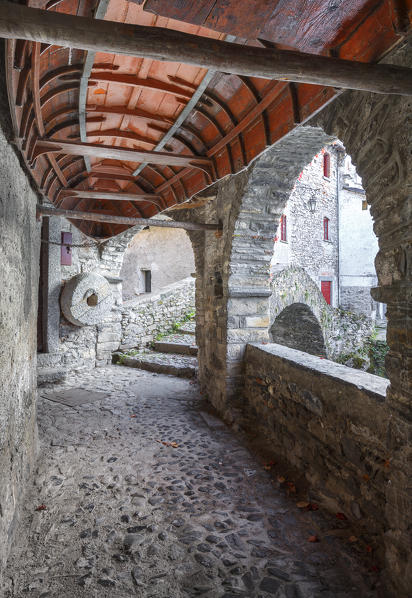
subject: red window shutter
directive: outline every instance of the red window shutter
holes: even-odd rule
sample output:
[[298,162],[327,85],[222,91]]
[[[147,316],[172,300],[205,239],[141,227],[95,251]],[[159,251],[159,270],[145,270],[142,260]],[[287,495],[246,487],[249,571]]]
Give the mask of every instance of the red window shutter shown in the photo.
[[329,219],[326,217],[325,216],[323,221],[324,231],[324,240],[329,240]]
[[280,223],[281,227],[281,241],[287,241],[287,233],[286,216],[282,214]]
[[325,177],[330,178],[330,154],[326,153],[323,156],[323,172]]
[[330,305],[331,303],[331,281],[321,281],[321,291],[324,297],[326,302]]

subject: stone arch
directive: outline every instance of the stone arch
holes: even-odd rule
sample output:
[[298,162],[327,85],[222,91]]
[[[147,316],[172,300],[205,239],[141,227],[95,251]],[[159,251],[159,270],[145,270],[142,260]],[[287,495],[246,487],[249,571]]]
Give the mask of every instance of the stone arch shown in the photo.
[[[197,296],[199,363],[200,383],[204,392],[228,421],[234,421],[242,407],[242,361],[246,342],[268,342],[269,308],[269,266],[277,224],[299,172],[328,141],[338,138],[342,141],[362,180],[374,222],[374,230],[379,242],[379,251],[375,259],[378,287],[372,291],[374,299],[387,305],[388,332],[387,339],[390,349],[386,362],[386,370],[390,379],[386,402],[388,416],[385,431],[376,442],[385,444],[392,463],[396,463],[396,474],[382,491],[386,504],[387,530],[385,537],[387,563],[397,584],[405,589],[412,584],[412,563],[410,555],[407,517],[399,512],[406,513],[412,504],[406,484],[412,473],[407,463],[408,445],[412,415],[411,305],[412,297],[412,245],[408,233],[411,229],[411,201],[409,193],[412,176],[409,133],[410,98],[346,91],[309,121],[297,128],[255,160],[248,169],[219,183],[215,201],[205,209],[190,213],[191,218],[207,222],[222,220],[224,233],[218,239],[210,232],[197,234],[195,253],[198,267]],[[384,61],[405,66],[411,66],[411,45],[406,43],[390,54]]]
[[159,292],[165,287],[190,276],[195,270],[193,249],[191,240],[185,229],[153,227],[149,225],[132,237],[128,243],[123,255],[123,262],[120,272],[123,288],[123,301],[131,300],[146,289],[142,270],[150,270],[151,293]]
[[279,344],[311,354],[326,357],[326,349],[323,330],[319,321],[307,304],[297,302],[290,304],[279,313],[274,320],[269,330],[270,340],[275,343]]

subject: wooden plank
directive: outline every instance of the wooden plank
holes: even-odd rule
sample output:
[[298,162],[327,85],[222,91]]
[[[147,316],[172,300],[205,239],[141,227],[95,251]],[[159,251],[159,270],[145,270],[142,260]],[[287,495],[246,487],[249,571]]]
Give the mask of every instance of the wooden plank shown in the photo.
[[104,73],[100,72],[96,73],[92,73],[88,81],[104,83],[119,84],[126,86],[136,87],[141,88],[164,92],[179,97],[183,100],[189,101],[192,95],[193,94],[182,86],[166,83],[162,81],[154,79],[141,79],[134,75],[117,73]]
[[80,197],[84,199],[109,200],[120,201],[140,201],[138,202],[146,201],[154,204],[160,207],[160,196],[153,194],[136,193],[116,192],[112,192],[93,190],[93,191],[78,189],[64,189],[60,191],[59,199],[64,199]]
[[292,51],[251,47],[157,27],[134,25],[93,19],[38,9],[3,1],[0,4],[0,36],[7,38],[20,38],[74,48],[148,58],[155,60],[178,62],[234,74],[264,78],[307,83],[387,94],[412,95],[412,70],[404,67],[370,64]]
[[131,226],[142,225],[153,227],[172,228],[181,228],[187,230],[208,230],[217,231],[222,229],[221,225],[217,224],[207,223],[183,222],[168,220],[157,220],[149,218],[136,218],[111,215],[95,212],[91,212],[75,211],[52,208],[47,206],[37,205],[37,213],[38,217],[45,216],[62,216],[69,219],[86,220],[96,222],[105,223],[122,224]]
[[169,165],[184,167],[206,168],[211,167],[212,163],[208,157],[197,156],[177,155],[164,152],[155,152],[140,150],[136,150],[108,145],[77,142],[75,141],[56,141],[48,139],[41,139],[36,142],[35,149],[33,153],[33,160],[46,153],[60,153],[68,155],[75,155],[127,161],[134,162],[147,162],[156,164]]

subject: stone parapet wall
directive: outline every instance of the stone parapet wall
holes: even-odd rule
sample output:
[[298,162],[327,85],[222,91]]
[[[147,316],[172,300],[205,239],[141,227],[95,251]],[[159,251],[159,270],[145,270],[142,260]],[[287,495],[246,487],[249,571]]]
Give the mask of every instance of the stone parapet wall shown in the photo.
[[162,292],[124,303],[121,312],[121,338],[120,349],[142,348],[155,339],[157,335],[166,333],[175,322],[179,322],[195,309],[195,281],[191,276],[183,280],[168,286]]
[[370,538],[375,536],[379,556],[383,560],[383,544],[379,539],[385,531],[385,490],[391,479],[390,457],[385,442],[388,429],[388,412],[385,402],[386,389],[389,384],[387,380],[276,344],[264,345],[252,344],[247,346],[245,358],[245,380],[243,425],[259,437],[266,448],[304,475],[311,488],[310,497],[333,512],[343,512],[349,520],[355,520],[367,529]]

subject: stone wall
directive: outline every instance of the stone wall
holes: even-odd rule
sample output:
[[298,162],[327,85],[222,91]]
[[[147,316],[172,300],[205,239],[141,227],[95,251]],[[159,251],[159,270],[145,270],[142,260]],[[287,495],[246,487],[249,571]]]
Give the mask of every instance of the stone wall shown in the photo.
[[[0,445],[0,589],[3,568],[8,551],[12,542],[26,483],[33,467],[37,452],[36,417],[36,367],[38,282],[39,272],[40,227],[36,221],[36,196],[9,140],[13,138],[7,118],[9,112],[6,91],[2,86],[0,92],[0,230]],[[4,82],[4,71],[0,66],[0,78]],[[1,52],[1,66],[5,63]]]
[[181,281],[167,286],[159,293],[129,301],[124,303],[121,310],[121,327],[122,335],[120,345],[120,350],[126,350],[132,348],[142,348],[154,340],[157,335],[166,333],[170,330],[173,324],[182,320],[189,314],[195,311],[195,281],[191,276]]
[[[276,339],[273,335],[272,329],[280,315],[290,306],[298,304],[307,306],[318,323],[323,337],[325,352],[317,352],[313,353],[324,355],[333,360],[337,359],[340,355],[356,353],[364,344],[373,331],[374,325],[371,319],[363,315],[336,309],[327,304],[319,288],[302,267],[289,267],[274,275],[271,282],[270,313],[271,339],[275,342],[297,349],[304,350],[303,346],[298,344],[303,340],[301,335],[304,322],[297,322],[297,326],[289,331],[291,344],[280,342],[279,335]],[[296,334],[300,335],[295,339]]]
[[59,288],[57,294],[57,304],[61,290],[68,281],[78,274],[94,272],[104,276],[110,285],[113,298],[112,307],[101,322],[95,325],[77,326],[68,322],[58,309],[58,332],[57,345],[53,353],[38,354],[39,364],[45,367],[63,368],[69,370],[103,366],[111,363],[112,353],[120,348],[141,347],[154,339],[156,335],[170,329],[173,323],[182,319],[190,312],[194,311],[194,280],[191,276],[177,284],[167,285],[160,293],[145,295],[140,298],[124,303],[122,297],[122,279],[118,277],[122,268],[125,252],[130,242],[142,228],[135,227],[102,243],[97,243],[87,237],[63,217],[58,223],[54,222],[55,234],[55,240],[60,240],[60,231],[72,232],[72,265],[68,266],[60,265],[60,246],[56,255],[58,263],[54,264],[54,275],[58,269]]
[[248,345],[245,360],[244,421],[247,427],[273,456],[286,462],[303,474],[309,484],[310,499],[335,513],[342,512],[371,538],[376,559],[383,561],[384,553],[381,538],[385,531],[385,489],[389,484],[391,464],[385,441],[388,431],[388,411],[384,401],[389,382],[379,377],[346,367],[308,354],[275,344],[264,345]]

